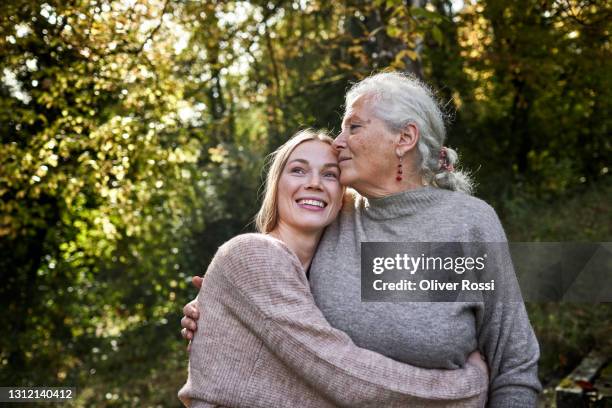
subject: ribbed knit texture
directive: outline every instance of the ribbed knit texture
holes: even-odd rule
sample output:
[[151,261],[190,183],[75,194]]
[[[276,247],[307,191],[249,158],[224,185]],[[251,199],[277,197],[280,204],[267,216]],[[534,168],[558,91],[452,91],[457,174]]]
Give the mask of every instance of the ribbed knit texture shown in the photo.
[[346,334],[331,327],[316,306],[299,260],[283,243],[271,237],[259,234],[245,234],[230,240],[219,249],[207,271],[198,298],[200,317],[190,355],[188,381],[179,392],[179,398],[188,406],[197,407],[270,408],[279,407],[321,408],[338,406],[351,407],[483,407],[487,392],[487,375],[477,367],[468,365],[456,370],[418,368],[403,364],[366,349],[358,348]]
[[[451,369],[463,367],[469,354],[478,348],[486,358],[491,371],[489,407],[534,407],[541,387],[537,375],[539,347],[522,302],[512,301],[510,292],[499,292],[495,298],[485,298],[478,302],[446,303],[405,302],[401,303],[379,302],[361,302],[360,253],[362,242],[506,242],[505,233],[494,210],[483,201],[465,194],[433,187],[425,187],[377,199],[368,200],[354,192],[345,194],[345,202],[339,218],[325,231],[310,269],[310,282],[316,303],[332,326],[348,334],[358,346],[369,349],[414,366]],[[497,260],[500,275],[496,279],[509,285],[517,284],[510,257],[499,256]]]

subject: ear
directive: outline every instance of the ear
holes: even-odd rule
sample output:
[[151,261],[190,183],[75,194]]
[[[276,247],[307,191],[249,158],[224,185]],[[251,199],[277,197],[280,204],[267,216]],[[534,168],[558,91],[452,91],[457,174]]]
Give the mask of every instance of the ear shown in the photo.
[[396,155],[399,157],[403,157],[407,153],[415,149],[417,145],[420,135],[419,130],[416,124],[411,122],[406,125],[401,131],[399,137],[396,147]]

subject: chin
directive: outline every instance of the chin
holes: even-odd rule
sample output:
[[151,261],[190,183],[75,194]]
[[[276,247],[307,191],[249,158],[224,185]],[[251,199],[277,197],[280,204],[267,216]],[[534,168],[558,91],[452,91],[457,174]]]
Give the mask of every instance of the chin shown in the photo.
[[305,231],[312,232],[318,232],[320,231],[330,224],[333,220],[304,220],[297,226],[301,229]]

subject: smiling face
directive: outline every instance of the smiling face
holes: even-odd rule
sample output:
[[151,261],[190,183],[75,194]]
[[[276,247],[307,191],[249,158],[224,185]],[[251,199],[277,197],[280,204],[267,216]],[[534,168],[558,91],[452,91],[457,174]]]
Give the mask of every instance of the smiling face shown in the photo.
[[340,174],[336,155],[332,146],[324,142],[316,140],[311,140],[302,143],[296,147],[290,155],[283,169],[278,182],[278,223],[284,228],[298,229],[303,231],[316,232],[321,230],[335,219],[341,206],[343,190],[339,180]]
[[368,196],[378,196],[377,192],[385,188],[384,184],[394,180],[399,160],[395,153],[400,133],[390,131],[383,121],[373,114],[371,107],[372,102],[370,98],[361,97],[347,108],[342,125],[342,131],[334,141],[334,146],[338,153],[338,159],[341,171],[341,183],[354,188],[362,194]]

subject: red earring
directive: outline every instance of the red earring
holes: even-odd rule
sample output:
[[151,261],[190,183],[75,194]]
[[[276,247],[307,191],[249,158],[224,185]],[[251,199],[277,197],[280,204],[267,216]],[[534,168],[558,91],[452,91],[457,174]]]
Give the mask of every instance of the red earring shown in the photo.
[[402,176],[403,172],[402,165],[402,156],[399,156],[399,162],[397,172],[396,180],[398,181],[402,181],[403,177]]

